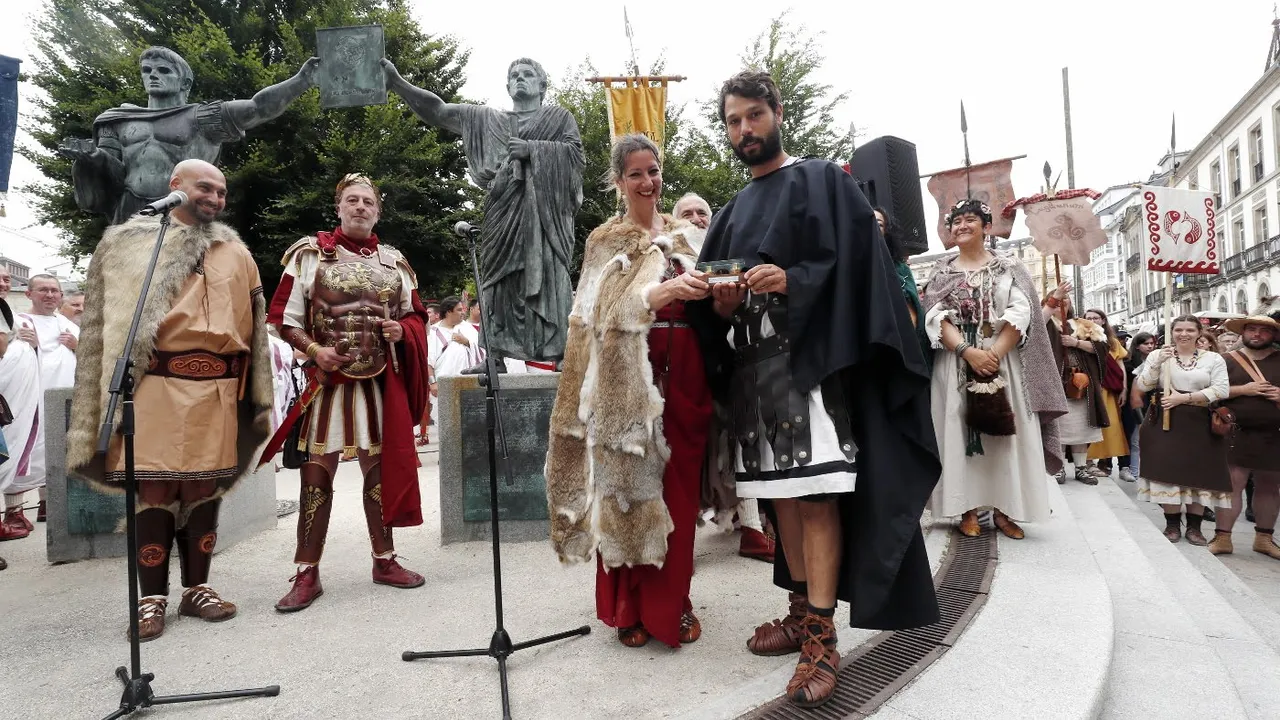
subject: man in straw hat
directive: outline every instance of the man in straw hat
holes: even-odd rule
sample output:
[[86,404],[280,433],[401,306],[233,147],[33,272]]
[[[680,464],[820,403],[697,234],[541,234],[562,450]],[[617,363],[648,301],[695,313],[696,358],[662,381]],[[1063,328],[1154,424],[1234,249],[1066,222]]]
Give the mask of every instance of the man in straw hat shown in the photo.
[[1234,494],[1231,507],[1218,509],[1215,536],[1209,546],[1210,552],[1217,555],[1233,553],[1232,530],[1243,505],[1243,492],[1251,473],[1254,481],[1255,534],[1253,550],[1280,561],[1280,548],[1274,543],[1273,534],[1280,506],[1280,454],[1274,450],[1280,443],[1280,354],[1273,345],[1280,337],[1280,322],[1263,314],[1226,322],[1226,329],[1240,335],[1241,348],[1225,354],[1231,393],[1225,404],[1235,413],[1237,425],[1229,455],[1229,470]]

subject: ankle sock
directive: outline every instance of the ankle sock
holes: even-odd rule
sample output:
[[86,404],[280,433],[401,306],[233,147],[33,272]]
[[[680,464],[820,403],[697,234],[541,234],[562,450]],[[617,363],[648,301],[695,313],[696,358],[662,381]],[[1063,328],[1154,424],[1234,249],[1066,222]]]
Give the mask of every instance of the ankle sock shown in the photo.
[[[835,608],[819,608],[810,603],[808,606],[808,611],[810,615],[819,618],[829,619],[834,617]],[[808,632],[814,635],[821,635],[824,629],[822,622],[809,622],[807,628]],[[833,632],[829,637],[824,638],[824,644],[830,647],[835,647],[837,639]]]
[[1181,520],[1182,516],[1181,513],[1163,513],[1166,520],[1166,529],[1170,529],[1181,530]]
[[1186,516],[1186,521],[1187,531],[1189,532],[1193,530],[1197,531],[1201,531],[1201,524],[1203,519],[1203,515],[1198,515],[1187,513]]
[[1274,528],[1263,528],[1255,526],[1255,531],[1257,534],[1268,535],[1274,535]]

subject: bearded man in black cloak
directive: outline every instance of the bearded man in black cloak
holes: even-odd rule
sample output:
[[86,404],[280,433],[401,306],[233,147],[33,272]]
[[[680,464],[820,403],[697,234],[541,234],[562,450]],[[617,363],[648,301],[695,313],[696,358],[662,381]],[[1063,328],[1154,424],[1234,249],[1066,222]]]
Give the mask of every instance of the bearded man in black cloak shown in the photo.
[[759,627],[747,644],[752,653],[764,655],[801,654],[786,693],[794,704],[811,708],[829,700],[836,687],[839,657],[833,616],[837,599],[851,603],[851,625],[876,629],[903,629],[937,622],[939,614],[919,521],[941,470],[930,413],[929,376],[894,266],[867,200],[841,166],[825,160],[791,157],[782,150],[783,109],[778,89],[767,72],[745,71],[729,79],[721,88],[719,114],[736,155],[749,167],[753,179],[712,220],[699,261],[742,261],[741,281],[713,284],[713,298],[698,304],[699,323],[713,327],[706,356],[715,389],[732,412],[731,428],[738,496],[759,499],[778,530],[779,555],[774,567],[774,583],[790,591],[789,615]]

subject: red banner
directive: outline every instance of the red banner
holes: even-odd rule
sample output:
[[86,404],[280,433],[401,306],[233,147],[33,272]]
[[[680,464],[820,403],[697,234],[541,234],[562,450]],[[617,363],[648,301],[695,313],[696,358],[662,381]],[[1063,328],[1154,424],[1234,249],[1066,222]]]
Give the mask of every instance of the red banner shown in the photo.
[[944,223],[945,216],[951,207],[962,199],[971,198],[979,200],[992,209],[993,214],[992,235],[1008,239],[1012,233],[1013,219],[1001,217],[1000,210],[1015,198],[1011,180],[1012,160],[1000,160],[937,173],[930,177],[927,187],[939,205],[938,222],[938,234],[944,246],[949,249],[954,247]]

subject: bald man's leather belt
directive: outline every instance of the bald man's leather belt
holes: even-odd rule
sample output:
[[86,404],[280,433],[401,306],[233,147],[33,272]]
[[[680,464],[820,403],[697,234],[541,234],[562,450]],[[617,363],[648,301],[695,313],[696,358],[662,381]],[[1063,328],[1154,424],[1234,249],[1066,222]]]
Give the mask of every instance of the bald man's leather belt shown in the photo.
[[154,350],[145,374],[188,380],[218,380],[239,378],[247,361],[247,353],[223,354],[200,350],[174,352],[159,350]]

